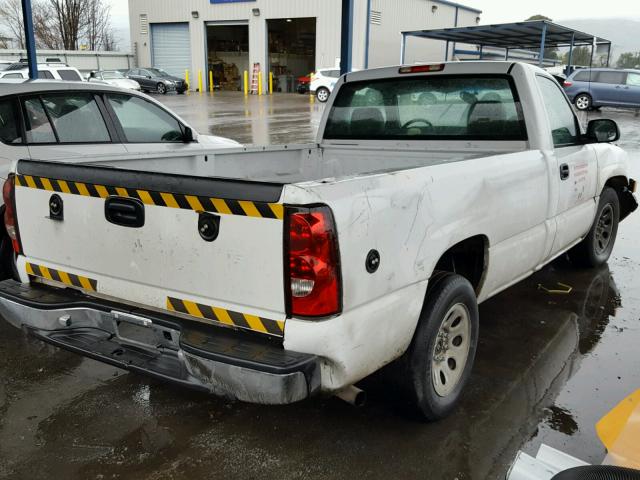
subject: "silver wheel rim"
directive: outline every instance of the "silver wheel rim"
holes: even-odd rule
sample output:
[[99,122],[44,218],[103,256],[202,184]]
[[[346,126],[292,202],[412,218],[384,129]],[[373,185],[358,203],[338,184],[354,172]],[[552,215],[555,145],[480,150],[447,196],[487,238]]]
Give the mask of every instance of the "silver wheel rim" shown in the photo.
[[597,254],[601,254],[605,252],[609,246],[612,238],[614,210],[611,204],[607,204],[603,209],[596,223],[595,238],[595,249]]
[[450,308],[445,315],[437,334],[432,359],[432,381],[434,389],[438,396],[445,397],[451,393],[457,386],[464,371],[468,359],[471,342],[471,324],[469,311],[463,303],[457,303]]
[[589,107],[589,102],[588,98],[584,96],[581,96],[576,99],[576,105],[578,109],[583,110]]
[[328,98],[328,94],[326,90],[322,90],[318,92],[318,98],[321,102],[325,102]]
[[165,92],[165,88],[162,84],[158,86],[158,89],[159,93],[163,93]]

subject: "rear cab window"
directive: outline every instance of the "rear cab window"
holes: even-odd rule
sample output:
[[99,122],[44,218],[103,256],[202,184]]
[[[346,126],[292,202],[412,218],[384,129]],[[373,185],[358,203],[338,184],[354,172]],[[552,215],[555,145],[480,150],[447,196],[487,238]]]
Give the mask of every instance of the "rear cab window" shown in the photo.
[[501,75],[436,75],[431,76],[399,78],[353,82],[342,86],[329,114],[324,135],[326,139],[382,140],[527,140],[527,135],[522,111],[515,87],[510,77]]
[[39,69],[38,74],[38,78],[43,79],[54,79],[54,78],[53,74],[49,71],[40,71]]

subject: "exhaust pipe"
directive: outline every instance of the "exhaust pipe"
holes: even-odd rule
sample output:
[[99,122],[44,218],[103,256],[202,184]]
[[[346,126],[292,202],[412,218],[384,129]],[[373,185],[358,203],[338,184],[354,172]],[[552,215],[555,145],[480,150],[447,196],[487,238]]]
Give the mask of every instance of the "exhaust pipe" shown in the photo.
[[366,392],[358,388],[353,385],[351,385],[339,391],[335,394],[337,397],[350,404],[357,407],[361,407],[365,405],[366,401]]

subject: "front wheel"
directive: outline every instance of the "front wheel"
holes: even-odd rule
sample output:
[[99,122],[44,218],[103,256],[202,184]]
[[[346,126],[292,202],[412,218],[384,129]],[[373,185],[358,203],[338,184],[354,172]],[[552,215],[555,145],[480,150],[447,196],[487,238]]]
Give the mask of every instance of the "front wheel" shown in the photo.
[[479,317],[476,297],[472,285],[462,276],[447,272],[436,272],[430,280],[425,302],[415,334],[406,356],[407,369],[405,373],[408,389],[411,399],[424,418],[431,421],[443,418],[450,414],[456,406],[470,375],[474,361],[478,341]]
[[584,93],[577,95],[574,100],[575,105],[578,110],[583,111],[588,110],[592,105],[592,99],[590,95],[585,93]]
[[326,88],[324,87],[320,87],[316,92],[316,98],[322,103],[324,103],[328,101],[330,95],[330,91]]
[[597,267],[606,263],[612,252],[616,239],[619,221],[620,211],[619,199],[615,190],[607,186],[601,194],[594,222],[586,237],[577,245],[569,251],[569,256],[572,261],[580,266],[591,267]]
[[158,83],[157,86],[157,90],[159,94],[166,94],[167,92],[166,86],[162,83]]

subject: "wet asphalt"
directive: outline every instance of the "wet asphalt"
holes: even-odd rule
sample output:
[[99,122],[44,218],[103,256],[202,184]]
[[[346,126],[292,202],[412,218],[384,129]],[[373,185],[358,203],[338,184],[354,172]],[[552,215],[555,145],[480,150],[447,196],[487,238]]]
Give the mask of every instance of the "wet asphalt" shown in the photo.
[[[361,383],[370,395],[367,405],[359,410],[334,398],[316,398],[292,406],[266,407],[231,402],[168,385],[62,351],[28,337],[0,320],[0,478],[15,479],[318,479],[349,478],[502,479],[519,448],[533,455],[542,442],[592,463],[600,463],[606,454],[593,429],[598,419],[623,398],[640,387],[640,212],[622,222],[610,264],[598,270],[579,270],[563,258],[481,305],[480,342],[473,377],[456,414],[433,425],[418,422],[378,374]],[[245,99],[239,94],[169,96],[160,98],[201,132],[231,137],[245,143],[312,142],[323,106],[297,95]],[[614,118],[623,132],[620,144],[630,152],[632,174],[640,179],[640,118],[632,111],[604,109],[588,116]],[[552,295],[538,287],[555,287],[559,281],[573,288],[569,295]]]

